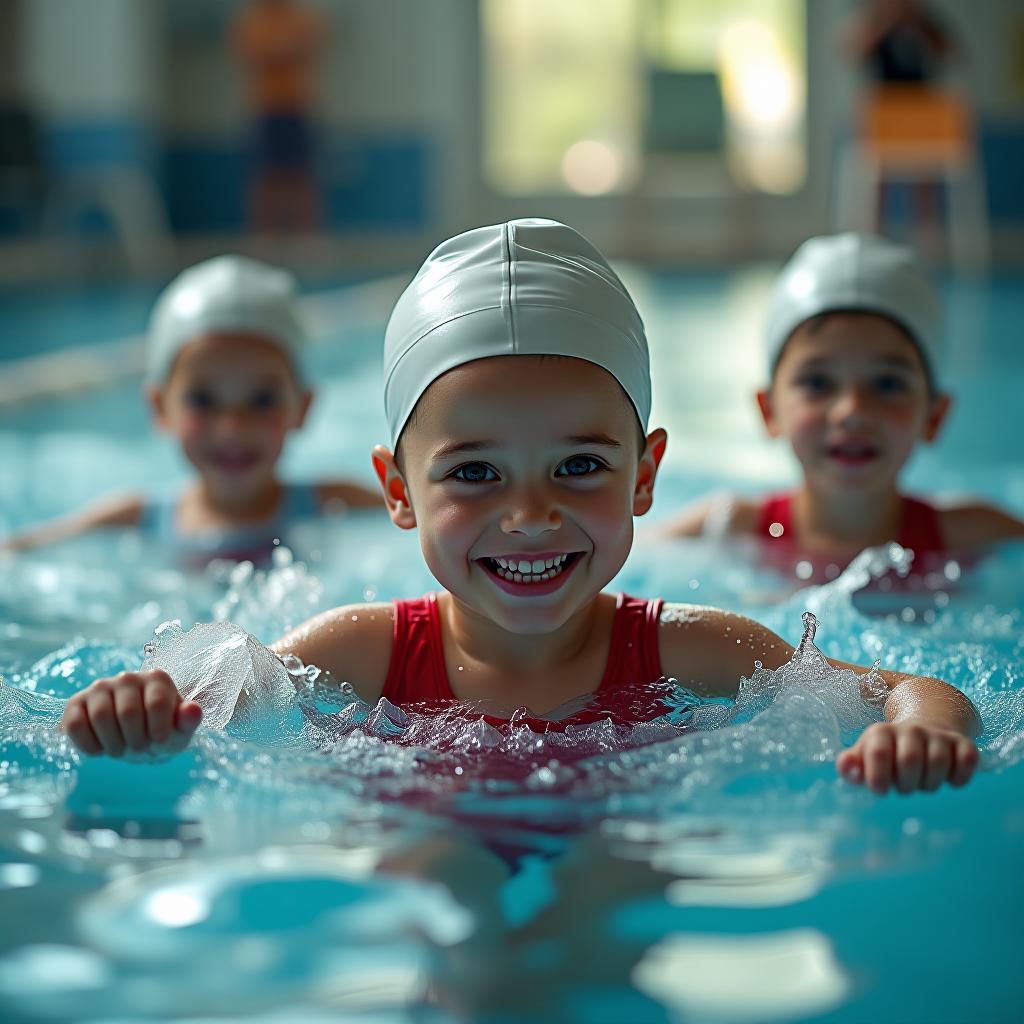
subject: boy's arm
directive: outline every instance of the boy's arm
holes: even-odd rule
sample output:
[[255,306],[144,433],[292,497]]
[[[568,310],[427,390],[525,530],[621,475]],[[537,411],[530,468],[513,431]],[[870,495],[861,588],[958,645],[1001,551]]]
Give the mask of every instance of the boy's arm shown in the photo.
[[[974,738],[982,732],[982,724],[973,703],[960,691],[939,679],[880,670],[876,675],[887,688],[880,694],[862,684],[862,694],[870,703],[881,703],[886,721],[869,726],[851,747],[841,752],[837,760],[837,769],[851,783],[864,783],[876,793],[884,794],[892,787],[905,794],[919,789],[934,791],[945,782],[958,787],[969,781],[980,760]],[[833,667],[863,671],[862,666],[827,659]]]
[[[849,782],[864,783],[880,794],[893,786],[903,793],[918,789],[934,790],[945,781],[957,786],[966,783],[978,765],[978,752],[972,738],[982,730],[978,714],[965,694],[937,679],[881,670],[872,676],[885,686],[881,694],[872,688],[865,667],[826,658],[831,667],[865,673],[862,693],[866,700],[881,704],[886,721],[869,726],[852,746],[838,755],[837,768]],[[702,697],[735,697],[740,676],[749,676],[758,660],[768,669],[777,669],[791,658],[795,649],[763,625],[746,617],[706,607],[666,604],[659,627],[659,647],[663,670]]]
[[684,508],[673,518],[662,524],[651,528],[650,536],[655,539],[708,536],[713,538],[733,534],[744,534],[757,532],[757,506],[749,501],[727,493],[715,493],[698,499]]
[[375,508],[384,509],[384,502],[382,494],[379,488],[369,488],[351,482],[338,480],[324,482],[318,485],[317,492],[319,505],[323,508],[327,508],[333,505],[341,505],[354,508]]
[[0,541],[0,549],[13,551],[26,550],[62,541],[101,527],[134,526],[139,522],[143,504],[142,498],[134,495],[118,495],[105,498],[69,516],[36,526]]
[[319,681],[328,686],[339,686],[344,682],[350,683],[360,698],[369,703],[376,703],[382,693],[390,662],[394,627],[394,605],[389,603],[341,606],[320,614],[304,623],[271,645],[271,650],[280,655],[294,654],[306,665],[316,665],[323,673]]
[[940,511],[942,533],[947,544],[953,549],[983,545],[1005,540],[1024,538],[1024,521],[994,507],[983,505],[968,505]]
[[[146,752],[158,746],[165,750],[179,750],[188,745],[203,716],[198,703],[183,701],[171,677],[161,669],[123,673],[96,681],[70,698],[58,727],[86,754],[119,757],[127,751]],[[317,665],[324,673],[320,681],[328,685],[349,681],[359,696],[370,703],[377,701],[385,683],[391,652],[394,615],[393,604],[349,605],[321,614],[289,633],[270,648],[280,655],[293,653],[307,665]]]

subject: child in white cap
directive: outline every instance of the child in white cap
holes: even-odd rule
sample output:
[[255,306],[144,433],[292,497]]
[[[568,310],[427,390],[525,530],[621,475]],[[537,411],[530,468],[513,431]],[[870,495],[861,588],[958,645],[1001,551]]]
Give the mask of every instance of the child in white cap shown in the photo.
[[104,526],[137,526],[186,562],[204,562],[214,557],[264,561],[290,523],[318,515],[327,503],[361,507],[381,507],[380,494],[345,481],[289,486],[278,479],[277,464],[288,434],[302,426],[313,397],[302,367],[303,331],[296,307],[295,280],[289,272],[242,256],[224,255],[186,269],[166,289],[155,304],[148,331],[148,366],[145,391],[156,425],[174,436],[197,476],[178,493],[161,501],[134,494],[109,498],[69,518],[37,528],[9,541],[7,547],[25,548],[59,540]]
[[[337,608],[309,621],[273,646],[323,670],[328,681],[348,681],[364,700],[443,707],[467,701],[491,724],[510,719],[541,732],[606,718],[625,725],[651,720],[666,712],[653,686],[647,700],[635,688],[672,675],[702,696],[734,696],[739,678],[759,661],[770,668],[782,665],[794,650],[755,621],[723,611],[604,592],[631,550],[634,517],[647,513],[667,437],[664,429],[647,430],[651,393],[647,344],[641,320],[625,288],[599,252],[575,231],[552,220],[527,219],[467,231],[435,248],[397,303],[386,332],[385,405],[392,439],[372,453],[391,519],[402,529],[418,529],[424,558],[443,589],[419,599]],[[880,792],[964,784],[977,766],[977,714],[964,694],[937,680],[886,673],[885,722],[871,726],[837,761],[841,773]],[[157,670],[102,679],[69,700],[62,724],[79,748],[93,754],[145,749],[153,742],[187,743],[202,715],[198,704],[183,703],[169,676]]]
[[664,532],[677,536],[744,534],[764,538],[789,570],[805,558],[835,572],[866,547],[895,540],[921,558],[1024,535],[1024,523],[1001,511],[978,503],[939,508],[899,490],[899,475],[916,445],[934,441],[950,408],[950,397],[940,389],[941,341],[939,301],[909,248],[877,237],[848,233],[811,239],[800,247],[778,278],[768,316],[766,340],[770,385],[757,393],[757,403],[770,436],[786,438],[800,464],[803,480],[796,490],[756,500],[716,495],[687,508]]

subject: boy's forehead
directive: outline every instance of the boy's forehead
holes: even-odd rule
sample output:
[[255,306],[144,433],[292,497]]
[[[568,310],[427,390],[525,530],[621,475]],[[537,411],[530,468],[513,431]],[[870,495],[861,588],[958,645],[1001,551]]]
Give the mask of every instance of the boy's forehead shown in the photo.
[[257,370],[262,374],[274,371],[293,375],[293,367],[288,355],[274,339],[253,333],[215,331],[200,335],[183,345],[177,355],[171,369],[171,374],[183,370],[187,372],[246,372]]
[[856,311],[823,314],[804,322],[793,332],[783,351],[780,361],[792,362],[797,359],[804,360],[816,357],[847,360],[891,359],[904,361],[924,371],[925,367],[916,343],[903,327],[890,318],[879,314]]
[[451,370],[432,382],[419,401],[409,428],[473,429],[479,427],[519,424],[524,433],[548,429],[553,433],[568,424],[604,425],[604,429],[632,430],[638,418],[631,402],[614,377],[602,367],[582,359],[563,356],[498,356],[469,362]]

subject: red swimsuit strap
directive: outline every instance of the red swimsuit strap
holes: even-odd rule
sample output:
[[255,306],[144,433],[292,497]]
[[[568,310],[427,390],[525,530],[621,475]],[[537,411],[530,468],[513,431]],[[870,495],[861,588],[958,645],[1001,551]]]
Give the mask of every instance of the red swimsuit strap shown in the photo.
[[420,598],[394,600],[394,621],[392,651],[387,676],[381,695],[395,705],[453,699],[444,663],[439,614],[435,594],[431,593]]
[[901,527],[898,542],[904,547],[912,549],[918,554],[926,552],[939,552],[945,550],[945,545],[939,513],[933,506],[916,498],[906,497],[903,503]]
[[774,538],[771,532],[772,525],[778,523],[782,528],[782,532],[779,536],[792,540],[792,494],[785,493],[767,496],[763,499],[759,511],[757,536]]
[[620,592],[617,599],[610,646],[605,671],[598,688],[598,693],[632,685],[653,682],[662,676],[658,638],[658,627],[663,600],[634,598]]

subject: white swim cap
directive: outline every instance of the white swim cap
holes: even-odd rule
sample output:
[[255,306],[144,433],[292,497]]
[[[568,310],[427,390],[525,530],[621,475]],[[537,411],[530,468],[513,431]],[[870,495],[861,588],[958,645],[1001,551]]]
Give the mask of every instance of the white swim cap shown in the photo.
[[455,367],[482,358],[509,355],[563,355],[590,361],[612,373],[632,402],[645,430],[652,405],[648,349],[643,324],[630,295],[598,250],[573,229],[550,219],[522,219],[466,231],[442,243],[429,255],[396,304],[385,332],[385,407],[393,448],[419,398],[433,381]]
[[300,349],[304,334],[296,308],[296,284],[292,273],[258,261],[235,255],[225,255],[205,261],[187,269],[171,282],[156,302],[150,321],[147,379],[154,383],[165,383],[178,352],[185,344],[209,332],[251,333],[278,344],[288,357],[300,382],[304,379]]
[[927,279],[911,249],[879,237],[854,233],[813,238],[803,243],[781,273],[775,288],[768,315],[766,342],[769,370],[773,373],[785,343],[799,325],[818,314],[834,311],[861,311],[879,314],[893,320],[914,339],[933,382],[940,360],[940,304],[936,293]]

